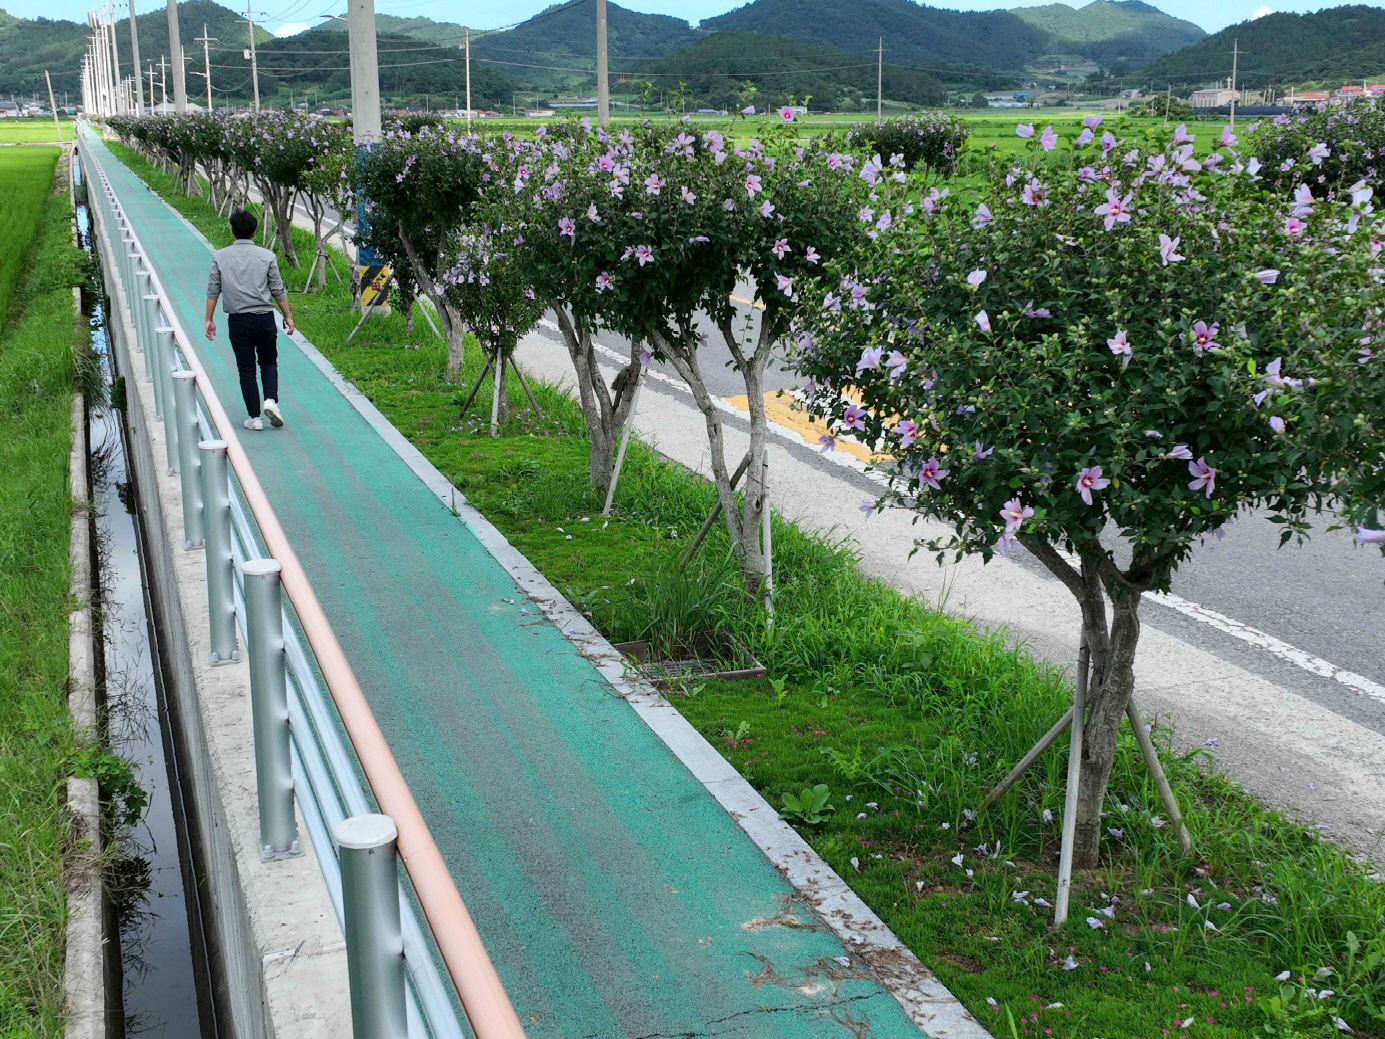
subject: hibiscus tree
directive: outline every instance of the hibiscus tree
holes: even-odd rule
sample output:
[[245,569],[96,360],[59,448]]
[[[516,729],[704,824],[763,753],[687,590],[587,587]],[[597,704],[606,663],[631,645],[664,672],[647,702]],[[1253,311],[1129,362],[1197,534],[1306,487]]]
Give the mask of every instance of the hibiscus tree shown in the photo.
[[[1342,372],[1369,324],[1368,225],[1350,219],[1349,205],[1318,205],[1303,235],[1285,231],[1281,200],[1268,201],[1230,148],[1198,162],[1173,142],[1161,150],[1078,144],[1071,171],[1038,158],[1030,168],[1002,169],[978,190],[899,219],[890,242],[810,289],[824,305],[798,342],[797,365],[813,379],[818,413],[888,454],[889,491],[877,505],[908,508],[941,523],[923,543],[939,555],[1011,553],[1021,544],[1076,596],[1091,660],[1074,856],[1078,869],[1097,865],[1103,805],[1119,727],[1132,697],[1142,595],[1168,589],[1172,575],[1200,543],[1248,507],[1268,508],[1283,524],[1286,539],[1307,529],[1307,513],[1331,501],[1343,456],[1327,433],[1346,443],[1354,422],[1312,376]],[[1378,367],[1373,381],[1357,371],[1357,401],[1379,385]],[[895,351],[901,364],[878,363]]]
[[447,343],[449,376],[459,371],[464,357],[465,325],[445,296],[443,279],[459,228],[474,218],[473,207],[496,168],[484,141],[473,135],[423,125],[416,132],[392,131],[361,153],[357,166],[358,193],[366,200],[363,226],[357,228],[357,240],[394,261],[407,263],[416,284],[436,310]]
[[[610,328],[631,341],[630,379],[637,376],[641,345],[671,364],[687,384],[707,426],[712,474],[748,592],[758,591],[765,567],[760,544],[767,423],[763,397],[763,375],[779,343],[789,332],[801,299],[794,287],[855,239],[889,225],[889,209],[861,216],[873,183],[895,185],[878,157],[867,180],[852,156],[821,147],[797,148],[789,136],[739,146],[715,129],[698,134],[682,124],[671,128],[637,127],[613,135],[597,130],[540,142],[516,195],[524,200],[534,286],[555,311],[578,373],[584,411],[592,434],[592,483],[599,486],[609,481],[611,451],[628,399],[611,400],[596,371],[589,338],[596,327]],[[698,352],[711,336],[721,337],[746,388],[751,426],[745,493],[739,498],[730,481],[736,460],[727,458],[722,416],[701,372]],[[738,282],[761,308],[753,321],[732,301]]]

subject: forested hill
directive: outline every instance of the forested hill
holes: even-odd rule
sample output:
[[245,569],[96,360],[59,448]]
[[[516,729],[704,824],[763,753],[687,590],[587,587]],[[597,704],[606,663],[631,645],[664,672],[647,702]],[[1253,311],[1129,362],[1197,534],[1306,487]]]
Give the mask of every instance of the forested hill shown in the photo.
[[[45,68],[51,72],[55,93],[68,92],[74,104],[79,95],[79,70],[90,30],[84,22],[42,19],[16,19],[0,11],[0,94],[30,97],[34,92],[47,93],[42,77]],[[190,0],[178,6],[182,44],[191,69],[202,70],[202,45],[195,40],[206,25],[209,35],[218,39],[214,47],[228,48],[239,64],[241,48],[248,46],[249,36],[241,15],[210,0]],[[169,56],[167,16],[163,9],[137,16],[137,24],[142,62],[146,71],[151,60],[157,66],[161,54]],[[131,58],[128,18],[118,21],[115,33],[122,75],[129,75]],[[200,78],[188,76],[189,96],[196,101],[203,92]],[[272,40],[274,36],[257,27],[257,43]],[[213,64],[224,63],[224,57],[213,57]],[[216,69],[212,80],[216,86]]]
[[1162,89],[1164,83],[1196,85],[1231,75],[1233,42],[1239,47],[1238,84],[1254,88],[1308,80],[1351,81],[1367,76],[1376,77],[1385,72],[1385,10],[1359,4],[1326,9],[1313,14],[1272,14],[1232,26],[1192,46],[1161,57],[1140,70],[1138,79]]
[[1012,14],[1050,35],[1049,48],[1052,53],[1076,53],[1109,65],[1124,59],[1132,68],[1159,56],[1196,43],[1206,38],[1205,31],[1193,23],[1172,17],[1140,0],[1094,0],[1078,10],[1063,4],[1013,9]]
[[[449,46],[462,46],[466,30],[462,25],[450,22],[438,22],[426,17],[404,18],[376,11],[376,32],[393,36],[402,36],[433,44]],[[327,32],[345,34],[347,30],[346,22],[335,18],[329,18],[307,30],[312,33]]]
[[919,64],[947,63],[1017,69],[1045,55],[1083,55],[1104,62],[1126,61],[1133,66],[1204,37],[1203,31],[1193,24],[1173,18],[1140,0],[1099,0],[1077,9],[1061,4],[1011,11],[966,12],[937,9],[909,0],[756,0],[745,6],[700,23],[705,30],[757,32],[787,37],[811,46],[824,46],[857,53],[872,52],[883,37],[889,61]]
[[[553,6],[509,31],[491,34],[472,41],[472,55],[495,62],[500,69],[535,85],[553,87],[582,84],[589,90],[594,80],[590,73],[563,72],[562,68],[587,70],[595,67],[595,30],[593,8],[587,3],[571,7]],[[629,67],[632,62],[666,56],[700,39],[704,35],[680,18],[632,12],[613,3],[607,3],[608,52],[611,69]],[[559,66],[559,70],[523,68],[519,65]]]
[[1008,11],[964,12],[939,10],[908,0],[756,0],[745,6],[700,23],[706,30],[750,32],[785,37],[810,46],[827,47],[859,54],[873,53],[883,37],[889,61],[907,64],[949,63],[982,65],[1015,70],[1043,52],[1046,35]]
[[[621,77],[638,82],[647,77],[655,90],[683,87],[689,94],[686,109],[706,107],[731,110],[751,102],[762,110],[787,103],[803,103],[810,96],[814,107],[857,108],[867,99],[873,112],[876,89],[876,64],[870,58],[827,49],[810,47],[784,38],[749,33],[717,32],[668,57],[633,64],[629,71],[621,70]],[[947,98],[942,82],[926,72],[888,66],[884,70],[884,97],[924,105],[942,104]]]

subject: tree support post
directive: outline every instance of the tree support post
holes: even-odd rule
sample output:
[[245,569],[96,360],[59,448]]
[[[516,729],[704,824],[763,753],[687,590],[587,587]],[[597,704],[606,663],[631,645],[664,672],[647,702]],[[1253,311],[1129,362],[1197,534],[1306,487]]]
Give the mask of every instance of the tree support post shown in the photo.
[[[721,513],[722,507],[719,499],[701,527],[698,533],[680,561],[680,567],[686,567],[705,539],[707,535]],[[750,465],[750,455],[748,452],[730,478],[730,486],[733,491]]]
[[639,398],[644,382],[644,371],[642,370],[636,382],[616,458],[614,470],[610,481],[602,515],[609,516],[631,433],[639,402]]
[[1072,730],[1070,746],[1065,805],[1060,850],[1060,860],[1055,900],[1055,927],[1061,927],[1067,919],[1079,795],[1086,694],[1090,654],[1084,629],[1078,657],[1078,667],[1074,690],[1071,726]]
[[1192,842],[1175,797],[1160,762],[1151,737],[1141,720],[1132,698],[1127,707],[1127,717],[1139,743],[1145,762],[1160,796],[1163,805],[1170,818],[1170,824],[1176,827],[1179,843],[1185,855],[1192,854]]

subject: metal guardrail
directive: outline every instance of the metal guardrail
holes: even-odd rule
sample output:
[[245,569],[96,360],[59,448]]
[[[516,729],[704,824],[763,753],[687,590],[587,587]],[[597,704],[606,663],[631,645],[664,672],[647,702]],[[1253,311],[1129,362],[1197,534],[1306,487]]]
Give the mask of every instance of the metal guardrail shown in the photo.
[[[300,854],[293,807],[296,799],[347,943],[356,1039],[460,1039],[466,1034],[408,893],[412,888],[475,1039],[523,1039],[524,1032],[448,871],[337,640],[135,230],[102,167],[78,133],[79,151],[100,185],[88,184],[88,195],[110,246],[152,384],[157,418],[164,424],[168,474],[180,474],[186,548],[206,547],[212,665],[237,660],[236,625],[248,635],[260,810],[260,854],[265,861]],[[375,815],[358,778],[363,774],[382,816]],[[393,865],[396,844],[406,877]],[[393,889],[379,878],[394,875]]]

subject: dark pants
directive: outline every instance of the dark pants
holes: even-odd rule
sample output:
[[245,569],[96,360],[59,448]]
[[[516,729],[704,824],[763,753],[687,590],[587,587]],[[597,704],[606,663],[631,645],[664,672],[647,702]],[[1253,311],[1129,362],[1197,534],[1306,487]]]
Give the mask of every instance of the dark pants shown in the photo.
[[245,313],[228,315],[228,332],[235,356],[241,389],[248,414],[253,418],[261,415],[261,402],[256,377],[256,365],[257,359],[265,398],[278,401],[277,332],[274,314],[270,313]]

